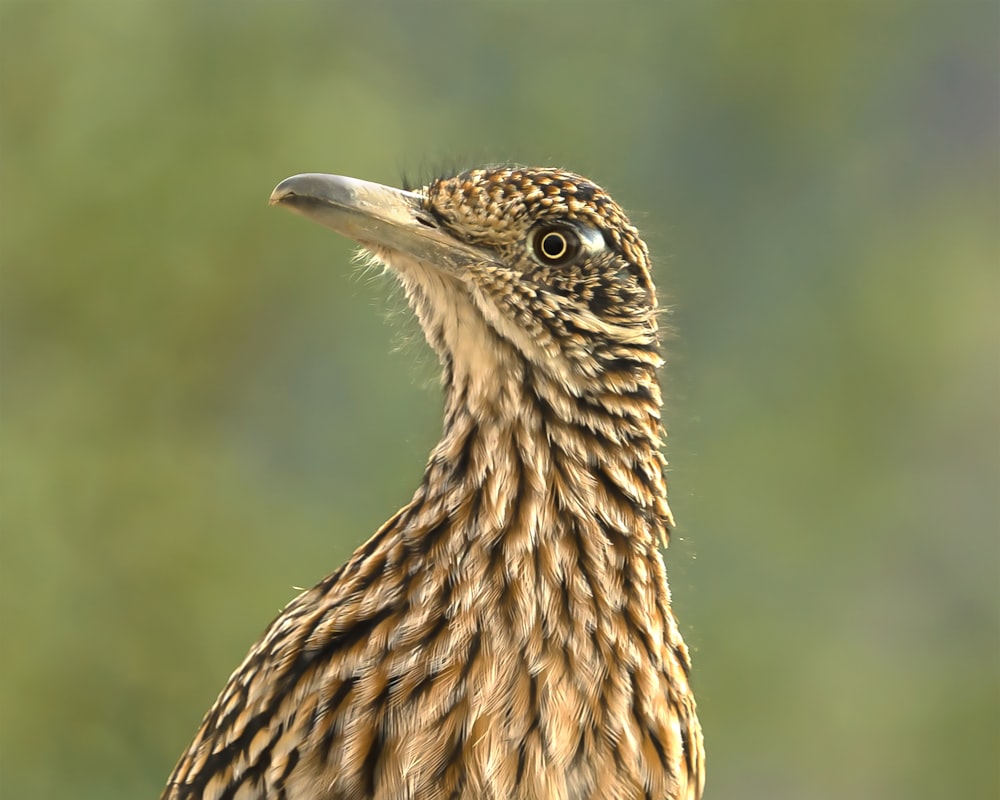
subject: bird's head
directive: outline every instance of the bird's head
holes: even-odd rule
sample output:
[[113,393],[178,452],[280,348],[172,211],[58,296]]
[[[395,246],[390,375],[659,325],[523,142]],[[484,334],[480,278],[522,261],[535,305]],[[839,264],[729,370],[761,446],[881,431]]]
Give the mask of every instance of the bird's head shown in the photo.
[[581,396],[608,382],[625,393],[655,381],[652,374],[659,365],[655,291],[651,279],[647,249],[620,207],[599,187],[578,175],[551,169],[502,167],[473,170],[434,181],[417,191],[405,191],[345,177],[317,174],[294,175],[277,185],[270,202],[288,208],[357,241],[397,274],[430,342],[446,367],[446,378],[470,396],[494,390],[508,376],[521,380],[524,372],[543,373],[572,395]]

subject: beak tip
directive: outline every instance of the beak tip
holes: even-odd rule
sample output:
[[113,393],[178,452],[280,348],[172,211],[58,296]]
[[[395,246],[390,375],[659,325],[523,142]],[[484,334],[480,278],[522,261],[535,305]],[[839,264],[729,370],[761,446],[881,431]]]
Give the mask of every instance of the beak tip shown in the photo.
[[268,206],[280,205],[294,195],[294,191],[288,187],[289,179],[285,179],[278,184],[272,191],[268,200]]

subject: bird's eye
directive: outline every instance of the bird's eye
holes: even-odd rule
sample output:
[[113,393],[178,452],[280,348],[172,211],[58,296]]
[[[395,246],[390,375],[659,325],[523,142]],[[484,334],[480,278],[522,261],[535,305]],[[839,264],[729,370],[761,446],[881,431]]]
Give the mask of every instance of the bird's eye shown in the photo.
[[561,226],[542,228],[534,232],[532,239],[532,248],[536,260],[543,264],[558,266],[566,264],[573,260],[579,254],[581,247],[581,242],[578,234],[572,228]]

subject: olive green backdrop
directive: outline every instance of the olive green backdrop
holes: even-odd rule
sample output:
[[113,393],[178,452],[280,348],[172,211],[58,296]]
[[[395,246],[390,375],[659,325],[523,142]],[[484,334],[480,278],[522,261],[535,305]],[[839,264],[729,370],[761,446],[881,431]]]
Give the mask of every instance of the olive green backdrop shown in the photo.
[[793,800],[998,797],[1000,742],[1000,473],[1000,167],[1000,13],[995,2],[757,2],[397,4],[2,0],[0,4],[0,403],[0,795],[6,798],[153,798],[223,682],[271,617],[300,588],[321,579],[411,495],[440,426],[436,366],[390,279],[351,267],[352,247],[331,233],[265,205],[273,184],[296,171],[331,171],[393,184],[479,163],[509,160],[567,167],[606,185],[648,237],[673,332],[665,376],[672,500],[680,527],[667,557],[677,609],[691,647],[709,757],[708,797]]

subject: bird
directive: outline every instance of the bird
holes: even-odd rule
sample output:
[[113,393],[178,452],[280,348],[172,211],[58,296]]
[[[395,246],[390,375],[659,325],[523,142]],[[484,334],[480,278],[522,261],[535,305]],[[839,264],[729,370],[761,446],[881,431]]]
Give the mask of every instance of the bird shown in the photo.
[[657,302],[648,249],[621,207],[596,183],[560,168],[487,166],[435,179],[418,189],[400,189],[342,176],[308,173],[287,178],[275,187],[269,201],[348,237],[399,281],[441,368],[444,400],[442,434],[411,499],[338,569],[287,604],[236,668],[170,776],[161,800],[480,800],[699,800],[706,780],[704,743],[690,682],[691,660],[672,609],[663,553],[674,523],[667,499]]

